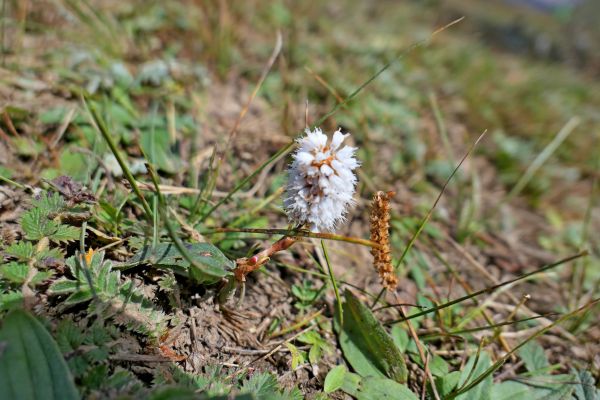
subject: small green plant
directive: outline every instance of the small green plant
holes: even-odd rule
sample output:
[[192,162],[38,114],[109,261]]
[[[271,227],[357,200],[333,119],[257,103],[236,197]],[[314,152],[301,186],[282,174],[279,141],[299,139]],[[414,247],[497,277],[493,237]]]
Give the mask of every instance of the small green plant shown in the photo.
[[300,285],[294,284],[291,289],[291,293],[295,296],[297,300],[293,305],[300,310],[304,311],[310,309],[323,295],[327,289],[327,285],[324,285],[319,288],[315,288],[313,282],[309,280],[303,280]]
[[21,219],[21,226],[28,240],[37,241],[46,238],[53,242],[57,243],[73,241],[78,239],[80,235],[80,229],[76,227],[65,224],[61,222],[61,218],[68,209],[67,205],[63,197],[57,193],[42,192],[38,197],[32,200],[32,208],[28,211],[24,213]]
[[[88,312],[97,314],[106,319],[112,319],[116,323],[141,334],[158,337],[165,331],[169,318],[161,311],[157,309],[151,300],[147,298],[135,287],[134,282],[130,279],[122,277],[121,271],[114,269],[112,262],[104,259],[105,252],[94,252],[90,250],[85,256],[85,262],[80,255],[69,257],[65,263],[69,270],[71,277],[64,277],[53,282],[48,291],[50,295],[68,295],[62,303],[64,308],[83,303],[89,303]],[[89,278],[86,274],[86,267],[89,272]]]

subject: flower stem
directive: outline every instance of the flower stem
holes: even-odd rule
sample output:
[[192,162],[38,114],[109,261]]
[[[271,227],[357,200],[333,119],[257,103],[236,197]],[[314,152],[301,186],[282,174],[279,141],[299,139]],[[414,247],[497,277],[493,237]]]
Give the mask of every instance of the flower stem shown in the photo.
[[349,237],[331,233],[313,232],[301,229],[294,229],[290,230],[286,229],[265,229],[243,228],[217,228],[201,232],[202,234],[207,235],[219,233],[239,232],[244,233],[258,233],[275,234],[292,235],[296,237],[306,237],[323,239],[341,241],[352,243],[374,248],[379,248],[380,245],[370,240],[354,237]]

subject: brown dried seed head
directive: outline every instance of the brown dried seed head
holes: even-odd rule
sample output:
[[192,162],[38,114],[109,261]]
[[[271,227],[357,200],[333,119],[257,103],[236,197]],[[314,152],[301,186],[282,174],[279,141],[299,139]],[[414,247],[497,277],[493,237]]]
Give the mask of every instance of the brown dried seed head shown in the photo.
[[395,193],[391,191],[389,192],[378,191],[373,198],[372,207],[370,217],[371,241],[375,242],[379,244],[379,248],[372,248],[371,252],[374,258],[374,265],[378,272],[384,287],[389,290],[393,290],[397,287],[398,281],[392,263],[389,239],[390,201]]

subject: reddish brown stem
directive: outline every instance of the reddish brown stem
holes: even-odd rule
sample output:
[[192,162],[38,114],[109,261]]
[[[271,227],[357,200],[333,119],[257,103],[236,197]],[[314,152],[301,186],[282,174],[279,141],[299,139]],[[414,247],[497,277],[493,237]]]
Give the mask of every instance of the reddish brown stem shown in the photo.
[[296,237],[289,237],[287,236],[280,239],[269,247],[249,258],[244,257],[237,260],[236,261],[237,266],[234,272],[235,277],[239,281],[244,282],[246,275],[258,269],[268,261],[273,254],[287,249],[300,239]]

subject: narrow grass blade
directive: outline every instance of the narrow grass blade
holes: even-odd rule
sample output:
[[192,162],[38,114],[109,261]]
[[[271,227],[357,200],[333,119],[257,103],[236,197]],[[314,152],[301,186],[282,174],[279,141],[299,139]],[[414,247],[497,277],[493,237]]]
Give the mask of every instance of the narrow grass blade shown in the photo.
[[398,268],[404,260],[407,254],[414,244],[420,234],[431,217],[440,200],[452,179],[458,171],[464,162],[470,155],[485,135],[487,131],[484,131],[471,146],[469,149],[454,169],[443,185],[434,203],[425,216],[422,220],[414,234],[405,248],[403,252],[396,265],[396,268]]
[[91,274],[86,258],[85,243],[86,232],[87,226],[87,221],[83,221],[81,229],[80,244],[80,253],[77,259],[78,261],[77,265],[80,265],[82,269],[87,282],[90,288],[91,293],[94,300],[98,300],[95,287],[93,284],[93,280]]
[[[240,124],[249,109],[252,102],[258,93],[281,50],[282,46],[282,37],[280,32],[277,32],[276,43],[272,53],[253,91],[241,111],[234,125],[228,134],[228,138],[225,147],[218,157],[216,166],[213,170],[209,180],[212,184],[210,187],[210,191],[206,197],[210,198],[214,189],[220,170],[223,160],[231,145],[237,133]],[[219,203],[213,207],[207,213],[203,215],[201,221],[204,221],[219,205]]]
[[527,169],[506,197],[503,202],[504,203],[508,202],[520,193],[523,189],[530,181],[535,174],[540,168],[550,157],[563,142],[574,130],[579,124],[581,120],[577,117],[572,117],[563,127],[552,140],[534,160]]
[[460,338],[459,334],[460,335],[479,332],[489,330],[495,330],[502,327],[506,326],[515,325],[521,323],[543,318],[547,318],[557,314],[554,313],[550,314],[537,315],[532,317],[530,317],[517,320],[509,321],[472,328],[443,332],[438,333],[438,332],[429,334],[425,333],[420,335],[420,339],[433,339],[441,337],[452,336],[456,338]]
[[5,177],[1,175],[0,176],[0,181],[10,184],[20,189],[25,190],[27,189],[27,187],[17,182]]
[[323,252],[324,257],[328,268],[329,277],[333,287],[336,299],[337,306],[340,319],[340,323],[343,324],[343,311],[341,299],[338,288],[337,282],[333,273],[325,243],[322,239],[321,241],[321,245]]
[[[487,131],[484,131],[471,146],[447,179],[444,184],[432,206],[420,223],[417,229],[411,238],[408,243],[396,264],[395,269],[398,269],[404,260],[431,217],[449,184],[464,162],[473,151],[481,140],[485,135]],[[374,303],[372,303],[371,308],[374,308],[377,303],[385,292],[385,288],[381,290]]]
[[578,309],[564,315],[551,324],[540,329],[516,346],[497,361],[493,365],[467,385],[459,390],[449,395],[447,399],[451,400],[462,394],[467,392],[480,383],[487,377],[492,374],[497,370],[517,351],[531,341],[547,332],[554,327],[573,317],[578,314],[587,310],[600,302],[600,299],[596,299]]
[[146,166],[154,184],[158,199],[159,204],[158,208],[167,229],[169,235],[178,251],[185,260],[193,267],[190,271],[190,276],[194,277],[195,276],[194,272],[200,272],[205,275],[211,276],[217,279],[221,278],[228,273],[223,274],[219,273],[217,274],[199,265],[181,241],[174,229],[167,214],[168,210],[163,196],[160,190],[158,177],[152,166],[147,163]]
[[[434,36],[440,33],[463,20],[465,17],[461,17],[440,28],[435,31],[426,39],[415,43],[400,53],[387,63],[379,70],[356,89],[342,102],[337,103],[331,110],[320,118],[315,124],[316,126],[320,125],[326,120],[351,101],[366,87],[396,62],[407,55],[414,50],[427,44],[432,40]],[[245,178],[237,185],[221,200],[216,204],[201,218],[199,222],[203,222],[210,214],[227,201],[248,182],[264,169],[267,166],[290,151],[295,142],[290,142],[257,168],[254,172]]]
[[142,205],[146,218],[151,225],[153,222],[152,212],[147,202],[137,184],[136,181],[120,153],[105,124],[99,113],[95,104],[86,102],[85,98],[82,98],[84,104],[91,114],[94,124],[99,131],[111,150],[118,162],[125,176]]
[[293,141],[282,148],[262,164],[258,168],[245,178],[240,181],[226,196],[219,201],[212,207],[201,217],[199,221],[194,223],[195,224],[204,222],[215,210],[225,203],[230,200],[233,195],[237,192],[256,176],[265,168],[269,165],[277,160],[281,157],[288,153],[294,144]]
[[551,264],[546,265],[529,273],[524,274],[516,278],[505,281],[498,284],[475,292],[470,294],[431,308],[422,311],[404,318],[403,318],[386,323],[389,325],[422,316],[451,306],[485,293],[491,293],[502,287],[526,278],[552,269],[566,263],[588,255],[587,250],[566,258]]

